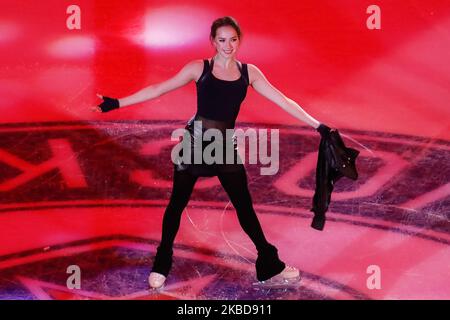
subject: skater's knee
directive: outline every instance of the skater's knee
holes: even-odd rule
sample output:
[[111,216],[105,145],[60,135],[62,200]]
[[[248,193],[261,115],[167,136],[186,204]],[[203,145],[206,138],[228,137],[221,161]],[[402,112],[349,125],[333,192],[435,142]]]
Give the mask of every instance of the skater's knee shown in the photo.
[[176,216],[181,215],[187,203],[183,202],[175,201],[170,201],[166,209],[166,214],[173,216]]

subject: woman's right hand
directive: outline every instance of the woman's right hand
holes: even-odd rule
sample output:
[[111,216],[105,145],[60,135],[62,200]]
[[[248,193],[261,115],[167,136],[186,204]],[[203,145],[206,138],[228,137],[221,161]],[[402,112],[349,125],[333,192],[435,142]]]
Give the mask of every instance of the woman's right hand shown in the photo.
[[98,97],[104,100],[103,101],[103,102],[97,106],[92,108],[92,111],[95,112],[108,112],[112,110],[117,109],[120,107],[118,99],[108,97],[97,94]]

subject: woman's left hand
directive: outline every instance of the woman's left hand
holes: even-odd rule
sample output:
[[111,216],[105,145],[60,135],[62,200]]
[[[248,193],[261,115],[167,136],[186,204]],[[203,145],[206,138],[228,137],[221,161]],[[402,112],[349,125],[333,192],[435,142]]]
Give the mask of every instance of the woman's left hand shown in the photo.
[[331,128],[326,125],[321,123],[316,130],[317,131],[319,132],[322,138],[324,138],[329,135],[329,134],[331,130]]

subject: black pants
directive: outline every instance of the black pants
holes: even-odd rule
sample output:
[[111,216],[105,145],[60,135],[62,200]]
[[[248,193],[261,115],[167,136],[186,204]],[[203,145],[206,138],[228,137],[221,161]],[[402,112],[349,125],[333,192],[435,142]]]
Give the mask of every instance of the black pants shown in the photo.
[[[240,225],[253,242],[257,250],[258,254],[256,262],[256,273],[258,281],[263,281],[268,279],[279,273],[285,268],[285,264],[279,259],[277,249],[266,240],[256,214],[253,207],[250,193],[248,187],[246,172],[243,165],[241,171],[221,173],[218,176],[221,184],[227,193],[237,213]],[[197,177],[186,171],[180,171],[174,170],[173,188],[170,200],[163,217],[162,234],[162,238],[156,254],[152,270],[153,271],[167,276],[172,266],[173,244],[180,225],[181,215],[189,200],[195,184]]]

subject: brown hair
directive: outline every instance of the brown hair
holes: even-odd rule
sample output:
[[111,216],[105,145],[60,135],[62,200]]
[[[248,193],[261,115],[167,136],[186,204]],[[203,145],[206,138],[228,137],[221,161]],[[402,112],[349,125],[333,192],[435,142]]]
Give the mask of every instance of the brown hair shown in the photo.
[[242,33],[240,27],[238,23],[233,17],[229,16],[225,16],[217,19],[213,22],[211,26],[210,39],[214,39],[216,36],[217,29],[224,26],[230,26],[234,28],[237,34],[239,39],[241,39]]

